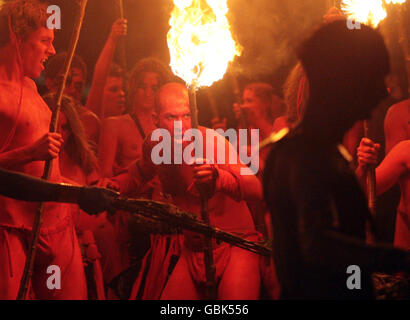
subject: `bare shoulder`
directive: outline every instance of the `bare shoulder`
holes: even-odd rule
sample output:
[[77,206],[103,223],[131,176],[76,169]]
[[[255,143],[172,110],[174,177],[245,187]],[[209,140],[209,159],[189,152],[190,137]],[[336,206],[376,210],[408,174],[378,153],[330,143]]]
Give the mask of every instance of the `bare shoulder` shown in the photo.
[[390,107],[386,115],[386,122],[390,121],[391,120],[397,121],[398,120],[407,121],[410,108],[410,98],[406,100],[402,101]]
[[102,126],[104,130],[104,128],[115,129],[120,129],[127,121],[126,117],[128,116],[126,115],[123,115],[119,116],[109,117],[102,120]]
[[410,140],[405,140],[400,142],[391,150],[392,154],[394,152],[400,154],[402,154],[406,156],[406,158],[410,158]]

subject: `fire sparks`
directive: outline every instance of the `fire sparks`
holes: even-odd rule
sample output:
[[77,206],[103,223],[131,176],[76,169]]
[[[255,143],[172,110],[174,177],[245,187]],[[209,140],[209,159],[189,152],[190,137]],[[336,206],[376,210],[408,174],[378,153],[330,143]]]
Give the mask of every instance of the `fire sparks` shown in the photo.
[[171,63],[170,64],[174,73],[183,79],[188,85],[201,86],[210,86],[216,81],[222,79],[227,69],[229,64],[235,57],[240,55],[240,49],[233,39],[227,17],[228,9],[227,0],[174,0],[174,8],[171,14],[170,23],[171,28],[167,36],[167,40],[170,52]]
[[381,21],[387,17],[386,5],[393,4],[404,4],[407,0],[343,0],[341,5],[342,9],[349,19],[362,23],[367,24],[373,27],[377,27]]

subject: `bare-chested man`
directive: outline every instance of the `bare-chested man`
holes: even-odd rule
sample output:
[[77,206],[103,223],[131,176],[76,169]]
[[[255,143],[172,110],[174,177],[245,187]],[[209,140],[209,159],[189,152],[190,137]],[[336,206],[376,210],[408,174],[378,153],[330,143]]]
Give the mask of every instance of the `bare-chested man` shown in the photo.
[[[36,0],[16,0],[4,4],[0,11],[0,23],[1,29],[0,50],[0,127],[3,133],[0,143],[0,167],[39,177],[43,174],[44,161],[57,157],[62,141],[61,135],[48,133],[51,116],[49,108],[38,94],[36,86],[31,78],[38,78],[44,69],[44,62],[55,53],[53,45],[54,31],[46,28],[47,14],[47,6]],[[40,233],[38,250],[31,282],[34,296],[41,299],[85,299],[87,295],[85,279],[81,256],[68,205],[50,203],[45,206],[43,217],[43,227]],[[34,203],[20,202],[0,196],[0,299],[15,299],[24,267],[29,242],[31,237],[34,218],[38,204]],[[52,264],[60,266],[62,276],[60,290],[50,290],[46,287],[47,267]],[[61,177],[58,162],[55,160],[50,181],[61,182]]]
[[155,93],[158,88],[169,80],[169,72],[165,66],[158,60],[151,58],[146,58],[137,63],[131,75],[129,93],[129,103],[131,107],[131,112],[121,116],[108,118],[103,121],[99,147],[99,157],[103,176],[110,177],[117,174],[127,167],[141,155],[141,147],[146,135],[155,129],[155,125],[153,121],[152,115],[154,108]]
[[[379,166],[376,169],[376,195],[382,194],[391,188],[397,183],[400,183],[401,193],[401,197],[397,212],[394,241],[394,245],[406,250],[410,250],[410,140],[404,140],[397,143],[390,151]],[[359,165],[356,172],[360,179],[364,179],[367,165],[377,165],[378,153],[380,146],[369,139],[363,138],[358,149],[358,159]]]
[[[227,231],[237,233],[248,239],[257,240],[258,236],[245,201],[261,200],[261,182],[253,175],[241,175],[245,169],[247,173],[249,168],[240,163],[228,164],[228,154],[235,151],[226,139],[209,128],[210,135],[207,139],[206,128],[198,127],[204,139],[203,154],[216,163],[217,149],[224,149],[226,162],[222,164],[199,163],[195,165],[184,163],[176,165],[174,160],[172,164],[154,164],[154,147],[159,145],[151,140],[152,135],[148,136],[144,143],[143,158],[131,167],[127,177],[117,177],[123,191],[140,189],[156,175],[159,179],[163,196],[157,191],[158,198],[170,202],[188,211],[199,215],[200,205],[198,187],[207,189],[210,195],[209,203],[210,221],[212,225]],[[258,256],[225,243],[214,244],[213,250],[216,266],[216,279],[218,286],[218,299],[255,299],[259,298],[260,280]],[[204,299],[205,274],[203,258],[203,237],[197,234],[185,231],[180,243],[171,242],[168,246],[172,248],[176,246],[180,247],[180,257],[165,286],[152,290],[146,287],[144,291],[159,294],[164,299]],[[184,148],[189,142],[182,142],[180,138],[174,135],[174,129],[179,130],[176,126],[179,122],[181,135],[191,128],[191,118],[188,91],[182,84],[168,83],[160,89],[156,106],[155,121],[158,127],[170,133],[171,145],[182,143]],[[151,281],[166,280],[162,275],[168,271],[165,262],[169,260],[158,252],[155,247],[151,248],[152,260],[147,277],[146,286],[155,286]],[[213,143],[214,155],[210,155],[205,152],[207,144]],[[156,299],[160,296],[142,295],[146,299]]]

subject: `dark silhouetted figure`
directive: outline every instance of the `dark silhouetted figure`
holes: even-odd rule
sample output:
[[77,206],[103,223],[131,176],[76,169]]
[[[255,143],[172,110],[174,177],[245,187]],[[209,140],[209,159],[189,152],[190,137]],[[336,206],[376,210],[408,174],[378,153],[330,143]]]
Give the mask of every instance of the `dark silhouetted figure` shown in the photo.
[[[282,299],[353,299],[373,297],[372,271],[391,272],[409,269],[409,254],[387,245],[366,245],[366,222],[371,219],[365,196],[356,179],[350,163],[351,155],[341,146],[343,135],[357,121],[369,118],[372,110],[387,94],[384,80],[389,72],[389,57],[381,35],[376,31],[363,25],[359,29],[349,30],[345,21],[336,21],[317,30],[300,48],[298,54],[307,75],[310,86],[310,95],[305,114],[300,124],[274,145],[268,158],[264,175],[265,197],[272,216],[273,232],[274,259],[282,289]],[[349,289],[347,267],[354,264],[361,268],[360,281],[353,281],[357,289]]]

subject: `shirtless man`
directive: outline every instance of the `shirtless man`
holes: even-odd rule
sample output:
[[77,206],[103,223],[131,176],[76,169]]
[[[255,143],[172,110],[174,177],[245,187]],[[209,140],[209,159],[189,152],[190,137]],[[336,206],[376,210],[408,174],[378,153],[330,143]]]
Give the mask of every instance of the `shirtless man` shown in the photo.
[[[3,132],[0,144],[0,166],[37,177],[43,175],[44,161],[57,157],[62,142],[61,135],[48,133],[51,116],[51,112],[39,95],[34,82],[31,78],[38,78],[44,69],[43,63],[56,52],[53,47],[54,31],[46,28],[47,14],[47,6],[35,0],[18,0],[5,3],[0,10],[0,23],[1,27],[0,50],[0,127]],[[40,233],[39,246],[31,282],[32,292],[38,299],[83,299],[87,297],[85,278],[80,251],[71,218],[70,206],[49,202],[45,207],[43,218],[43,227]],[[0,230],[1,234],[0,251],[0,299],[15,299],[16,297],[25,263],[28,246],[31,237],[33,224],[38,204],[34,203],[21,202],[0,196]],[[47,267],[52,264],[59,266],[63,275],[61,282],[61,290],[50,290],[46,287]],[[62,182],[58,162],[54,160],[51,181]]]
[[[376,194],[381,195],[392,187],[397,183],[400,183],[401,193],[401,199],[397,211],[394,241],[395,246],[406,250],[410,250],[410,140],[404,140],[397,143],[390,151],[381,163],[376,169]],[[369,139],[363,138],[357,152],[359,165],[356,171],[359,178],[364,181],[366,169],[368,165],[377,165],[378,161],[378,152],[381,146]]]
[[[344,134],[356,121],[370,118],[372,109],[387,95],[384,79],[389,72],[389,57],[382,36],[375,30],[363,25],[359,29],[351,30],[346,27],[346,21],[336,21],[320,28],[302,44],[298,54],[309,81],[310,95],[302,122],[282,139],[273,145],[264,173],[265,198],[271,213],[274,239],[273,250],[278,277],[281,284],[282,299],[368,299],[374,297],[372,278],[372,272],[410,271],[410,253],[382,244],[366,245],[366,223],[371,217],[365,197],[351,169],[352,158],[341,144]],[[357,265],[361,270],[361,290],[349,290],[347,283],[349,265]]]
[[[198,164],[165,164],[155,165],[152,158],[153,149],[157,142],[151,141],[151,135],[144,141],[143,156],[135,166],[131,166],[128,174],[117,178],[123,192],[140,189],[156,176],[160,179],[161,193],[157,191],[153,198],[171,202],[185,210],[199,215],[200,207],[198,187],[209,191],[209,208],[211,225],[240,235],[251,240],[258,240],[258,235],[245,201],[261,200],[261,184],[254,175],[241,175],[241,170],[251,170],[242,164],[200,164],[198,159],[194,159]],[[216,281],[218,285],[218,299],[255,299],[259,298],[260,281],[258,256],[224,243],[214,244],[213,250],[216,267]],[[159,296],[142,295],[144,299],[184,299],[204,299],[205,274],[203,258],[203,236],[185,230],[180,244],[171,241],[171,248],[179,245],[180,257],[164,288],[162,282],[156,292]],[[191,128],[191,118],[188,91],[182,84],[168,83],[161,88],[158,95],[154,118],[158,127],[166,130],[170,133],[172,142],[181,143],[181,138],[174,136],[175,124],[179,121],[181,125],[181,134]],[[161,265],[168,259],[164,256],[158,257],[154,246],[151,251],[153,261],[148,270],[146,286],[154,286],[148,279],[155,281],[163,279],[162,274],[167,272],[168,265]],[[209,128],[211,135],[211,140],[215,140],[213,161],[216,163],[217,147],[225,151],[227,163],[229,153],[235,152],[227,140]],[[206,144],[210,143],[206,137],[204,127],[198,127],[204,138],[203,154],[205,155]],[[188,145],[185,140],[183,146]],[[146,287],[144,291],[151,291]]]
[[158,60],[151,58],[146,58],[137,63],[131,75],[129,93],[128,93],[131,110],[129,113],[120,116],[108,118],[103,121],[99,147],[99,156],[101,167],[102,175],[106,177],[111,177],[118,174],[122,170],[127,167],[141,155],[141,147],[146,135],[155,129],[152,115],[154,108],[155,92],[161,85],[168,81],[170,76],[168,71],[164,65]]

